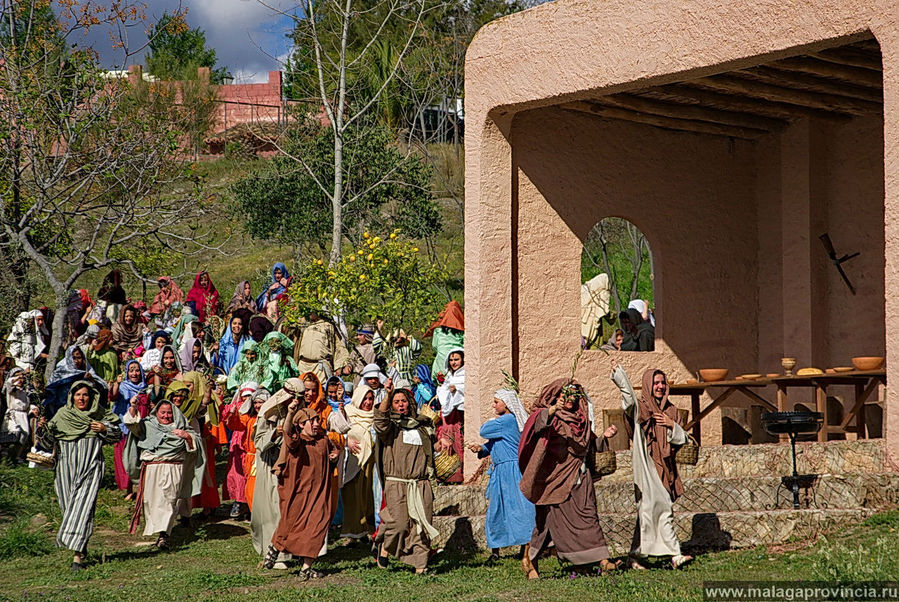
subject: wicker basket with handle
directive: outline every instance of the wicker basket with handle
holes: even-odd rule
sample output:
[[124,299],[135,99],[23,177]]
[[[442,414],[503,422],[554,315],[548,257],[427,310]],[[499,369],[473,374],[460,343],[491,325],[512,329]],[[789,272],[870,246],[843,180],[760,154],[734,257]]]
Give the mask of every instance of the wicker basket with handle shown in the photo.
[[461,468],[462,464],[461,458],[456,454],[451,451],[446,451],[436,455],[434,461],[436,477],[439,482],[445,482],[450,478]]
[[700,446],[696,440],[692,435],[688,435],[688,440],[676,453],[675,459],[677,463],[687,465],[697,465]]
[[616,454],[614,450],[596,451],[594,459],[594,474],[600,476],[607,476],[613,474],[617,468]]

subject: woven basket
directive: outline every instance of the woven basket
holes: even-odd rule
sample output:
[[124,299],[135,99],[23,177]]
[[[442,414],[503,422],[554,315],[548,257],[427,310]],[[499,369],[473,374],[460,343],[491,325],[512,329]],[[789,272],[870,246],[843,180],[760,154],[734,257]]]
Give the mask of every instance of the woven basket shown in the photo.
[[450,478],[461,468],[462,464],[461,458],[454,453],[448,452],[443,452],[436,456],[434,462],[437,481],[444,482]]
[[676,454],[676,462],[680,464],[689,465],[696,465],[698,461],[699,451],[700,447],[696,440],[692,435],[688,435],[688,442],[679,448]]
[[37,451],[35,447],[33,447],[26,455],[26,460],[30,463],[34,464],[36,468],[49,469],[53,469],[55,465],[55,453],[51,454]]
[[431,420],[432,424],[436,424],[439,417],[436,411],[433,410],[430,406],[426,405],[422,405],[422,407],[418,409],[418,413],[419,417],[423,417]]
[[594,474],[601,476],[605,476],[613,474],[617,468],[617,463],[615,451],[611,450],[605,450],[607,451],[596,452],[594,462]]

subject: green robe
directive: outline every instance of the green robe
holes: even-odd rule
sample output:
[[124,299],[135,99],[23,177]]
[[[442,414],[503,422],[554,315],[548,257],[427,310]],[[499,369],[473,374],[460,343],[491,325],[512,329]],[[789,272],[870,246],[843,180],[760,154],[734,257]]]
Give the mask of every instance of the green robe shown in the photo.
[[464,332],[460,331],[449,331],[439,327],[434,330],[432,337],[432,343],[435,353],[435,357],[432,366],[432,376],[436,377],[437,372],[447,374],[446,363],[449,351],[456,348],[464,348]]

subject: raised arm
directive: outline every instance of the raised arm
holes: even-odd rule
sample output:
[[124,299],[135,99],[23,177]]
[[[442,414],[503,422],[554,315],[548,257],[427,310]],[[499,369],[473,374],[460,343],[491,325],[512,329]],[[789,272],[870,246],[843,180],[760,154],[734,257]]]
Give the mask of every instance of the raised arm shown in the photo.
[[628,378],[623,368],[613,360],[612,367],[611,379],[618,387],[622,395],[621,400],[622,409],[629,414],[633,412],[637,405],[636,395]]

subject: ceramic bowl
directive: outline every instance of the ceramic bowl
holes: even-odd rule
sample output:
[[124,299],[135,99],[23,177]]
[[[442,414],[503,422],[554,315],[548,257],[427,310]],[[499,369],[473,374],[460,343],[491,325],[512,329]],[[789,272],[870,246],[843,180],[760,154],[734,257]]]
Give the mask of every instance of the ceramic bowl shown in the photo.
[[883,365],[884,357],[866,356],[852,357],[852,363],[855,368],[860,371],[871,371],[879,369]]
[[698,371],[703,381],[708,382],[713,382],[720,381],[725,379],[728,373],[728,369],[702,369]]

